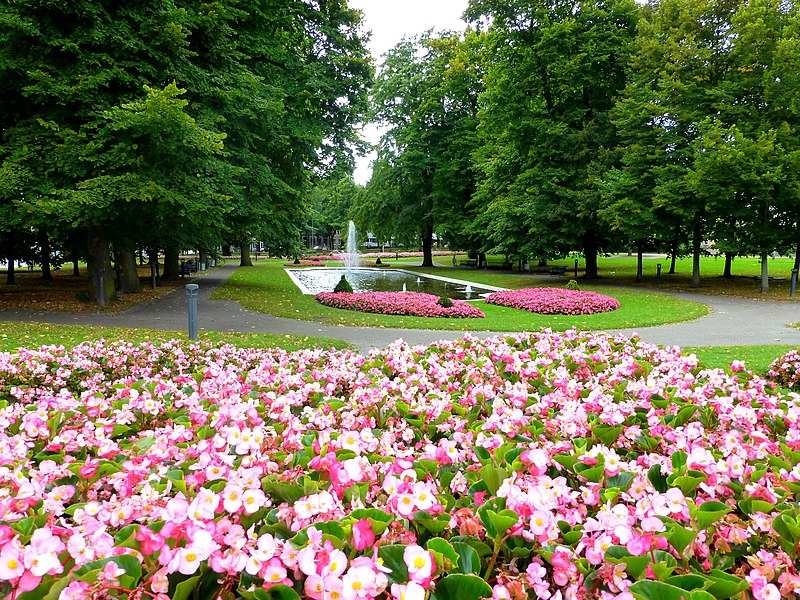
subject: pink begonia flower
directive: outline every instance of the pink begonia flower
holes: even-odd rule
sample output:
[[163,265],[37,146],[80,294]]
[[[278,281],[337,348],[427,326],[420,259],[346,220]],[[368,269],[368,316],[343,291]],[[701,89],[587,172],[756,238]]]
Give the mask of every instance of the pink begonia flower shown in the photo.
[[235,514],[242,507],[244,490],[239,486],[234,484],[228,483],[222,493],[223,503],[223,507],[227,512]]
[[410,580],[419,583],[427,583],[435,569],[435,562],[432,554],[428,551],[417,545],[411,545],[404,548],[403,559],[408,569]]
[[349,569],[342,578],[342,592],[345,600],[353,600],[359,598],[366,598],[374,596],[374,589],[376,581],[376,573],[370,566],[356,566]]
[[25,569],[18,545],[7,544],[0,551],[0,580],[10,581],[21,576]]
[[359,551],[364,550],[374,544],[375,540],[375,535],[370,522],[366,519],[362,518],[354,523],[352,528],[354,548]]
[[323,600],[325,592],[324,585],[324,580],[322,576],[316,574],[312,574],[307,576],[304,582],[304,591],[307,596],[315,600]]
[[119,578],[127,572],[113,561],[108,561],[98,575],[97,579],[106,585],[115,586],[119,586]]
[[390,590],[392,598],[399,600],[425,600],[426,591],[427,590],[415,582],[411,581],[405,585],[393,583]]
[[288,571],[278,558],[272,558],[265,565],[261,575],[267,586],[290,583],[290,581],[287,577]]
[[59,600],[87,600],[90,594],[91,586],[89,583],[77,581],[71,581],[64,590],[62,590],[59,596]]
[[246,514],[253,514],[265,506],[266,500],[265,494],[259,489],[246,489],[242,495],[242,505]]
[[155,593],[167,593],[169,588],[168,572],[167,572],[166,568],[161,568],[153,574],[150,583],[151,590]]
[[666,526],[662,520],[656,517],[647,517],[641,520],[641,526],[644,532],[661,532],[666,530]]

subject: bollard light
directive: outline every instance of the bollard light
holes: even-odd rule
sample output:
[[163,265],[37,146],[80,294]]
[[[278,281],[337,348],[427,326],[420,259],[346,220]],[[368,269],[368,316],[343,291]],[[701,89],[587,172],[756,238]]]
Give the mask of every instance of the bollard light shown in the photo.
[[661,263],[657,263],[657,284],[659,284],[660,286],[661,280],[661,275],[662,265]]
[[576,260],[574,262],[574,277],[577,278],[578,276],[578,268],[579,262],[580,261]]
[[188,303],[188,318],[189,340],[196,340],[198,333],[198,294],[199,284],[191,283],[185,286]]

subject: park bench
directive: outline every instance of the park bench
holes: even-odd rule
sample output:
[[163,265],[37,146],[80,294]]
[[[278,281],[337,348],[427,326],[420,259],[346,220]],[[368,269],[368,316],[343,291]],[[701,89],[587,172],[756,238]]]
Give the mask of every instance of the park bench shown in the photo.
[[477,260],[473,259],[470,259],[466,260],[461,260],[459,264],[462,266],[475,267],[477,266]]
[[193,259],[189,259],[187,260],[181,260],[179,265],[180,275],[182,277],[190,275],[193,273],[197,273],[198,269],[197,261]]
[[555,275],[565,275],[566,270],[566,266],[553,266],[548,269],[548,274]]

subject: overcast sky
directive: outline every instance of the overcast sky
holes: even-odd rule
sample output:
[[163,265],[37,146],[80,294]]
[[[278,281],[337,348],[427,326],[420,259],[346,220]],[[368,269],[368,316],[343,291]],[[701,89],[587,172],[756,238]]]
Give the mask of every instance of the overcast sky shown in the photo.
[[[469,0],[349,0],[347,5],[363,11],[367,29],[372,34],[369,46],[376,63],[380,64],[382,55],[399,42],[405,36],[411,36],[423,33],[432,28],[436,30],[463,30],[466,24],[460,19],[467,6]],[[374,155],[358,160],[354,178],[359,183],[366,183],[371,174],[370,163]],[[368,127],[363,134],[371,142],[377,142],[380,133],[373,127]]]

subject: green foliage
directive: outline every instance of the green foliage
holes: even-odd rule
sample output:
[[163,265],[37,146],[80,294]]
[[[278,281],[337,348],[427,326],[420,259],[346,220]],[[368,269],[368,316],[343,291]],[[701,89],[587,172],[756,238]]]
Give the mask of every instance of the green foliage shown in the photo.
[[578,291],[581,290],[577,281],[573,279],[570,279],[565,286],[566,289]]
[[476,197],[486,208],[474,224],[474,228],[489,233],[489,251],[518,259],[533,257],[547,259],[562,257],[575,248],[583,248],[587,261],[586,276],[596,277],[596,258],[600,247],[607,243],[606,229],[599,220],[600,196],[596,180],[605,167],[605,148],[615,144],[615,133],[608,116],[617,94],[625,84],[627,60],[636,29],[638,9],[633,1],[617,0],[611,2],[545,3],[516,0],[509,2],[472,1],[466,16],[473,21],[489,20],[491,24],[485,51],[489,59],[479,116],[481,143],[475,155],[480,173]]
[[453,305],[453,301],[448,296],[444,295],[437,300],[437,304],[445,308],[451,308]]
[[[110,248],[128,251],[140,247],[174,251],[183,248],[212,249],[227,239],[242,243],[258,237],[273,251],[294,251],[305,209],[304,192],[312,178],[334,171],[343,174],[353,170],[352,150],[359,146],[355,125],[364,111],[372,72],[359,13],[340,2],[308,3],[299,1],[256,3],[234,0],[206,3],[144,1],[115,3],[88,0],[63,3],[5,3],[0,22],[0,79],[5,82],[0,101],[0,239],[7,242],[10,230],[45,230],[63,246],[93,231],[92,269],[104,270]],[[0,255],[20,257],[20,248],[34,246],[26,239],[0,244]]]
[[334,293],[353,293],[353,289],[351,285],[343,273],[340,280],[333,289]]
[[468,31],[463,39],[457,34],[426,35],[399,43],[387,55],[373,91],[374,113],[377,120],[387,127],[387,132],[383,135],[367,192],[359,198],[353,212],[360,228],[370,230],[383,240],[394,236],[397,241],[407,242],[418,236],[424,253],[423,264],[431,267],[433,234],[438,233],[446,238],[469,244],[464,235],[476,209],[470,205],[476,174],[471,156],[477,142],[477,99],[480,89],[480,71],[477,64],[482,35]]

